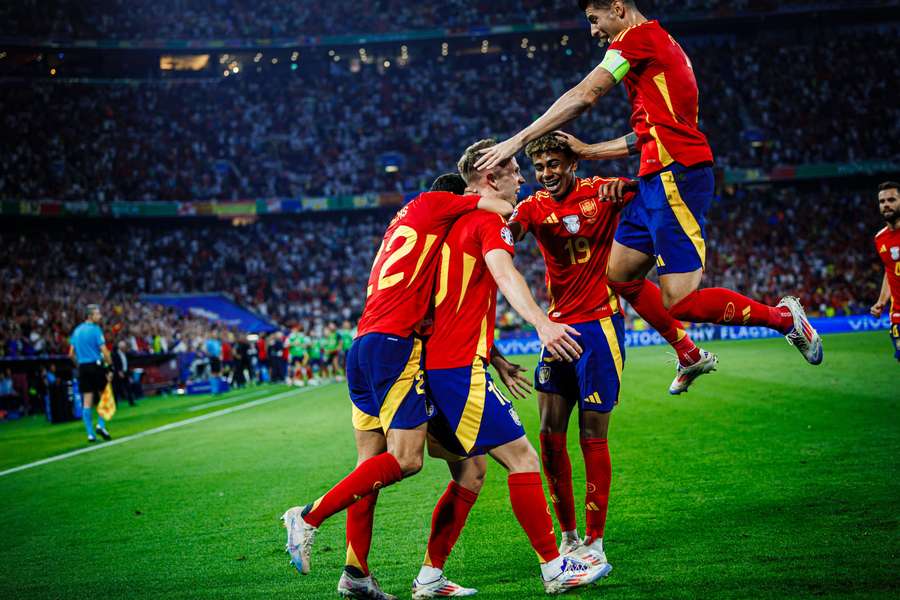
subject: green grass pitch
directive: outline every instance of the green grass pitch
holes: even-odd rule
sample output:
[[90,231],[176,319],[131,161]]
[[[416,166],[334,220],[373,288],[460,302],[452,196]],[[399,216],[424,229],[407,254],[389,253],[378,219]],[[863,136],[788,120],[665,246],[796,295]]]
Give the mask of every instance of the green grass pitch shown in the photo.
[[[887,333],[828,336],[824,366],[812,368],[781,340],[709,344],[721,357],[720,371],[702,379],[688,395],[673,399],[665,393],[673,373],[662,347],[629,351],[621,402],[614,414],[610,437],[614,473],[606,543],[613,571],[608,579],[572,598],[846,598],[899,597],[898,524],[900,493],[900,367],[892,358]],[[289,506],[312,500],[354,465],[355,455],[344,386],[330,385],[0,477],[0,598],[333,598],[343,559],[343,515],[325,523],[314,546],[313,573],[302,578],[289,566],[278,516]],[[448,577],[479,589],[481,598],[542,598],[535,557],[509,509],[504,471],[493,462],[483,491],[447,567]],[[423,555],[433,506],[448,481],[445,465],[429,459],[421,474],[381,492],[370,564],[386,590],[406,598]],[[122,407],[110,427],[117,438],[273,396],[289,388],[274,386],[218,397],[145,399],[138,408]],[[81,422],[50,426],[39,417],[0,425],[0,471],[83,447]],[[534,399],[516,404],[531,439],[537,443],[537,413]],[[577,492],[584,488],[583,468],[574,422],[569,442]]]

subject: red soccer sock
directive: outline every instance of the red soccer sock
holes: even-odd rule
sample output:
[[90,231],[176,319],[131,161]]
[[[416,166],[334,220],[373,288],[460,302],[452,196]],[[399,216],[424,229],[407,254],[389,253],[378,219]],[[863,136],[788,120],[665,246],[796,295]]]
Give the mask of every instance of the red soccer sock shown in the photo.
[[439,569],[443,569],[445,563],[460,535],[470,511],[477,499],[477,494],[459,485],[455,481],[451,481],[435,507],[432,518],[432,525],[425,558],[424,564]]
[[346,508],[358,500],[382,488],[390,485],[402,479],[402,472],[400,466],[395,457],[388,452],[384,452],[364,462],[337,484],[323,496],[314,502],[310,510],[303,515],[303,519],[310,525],[318,528],[324,520]]
[[548,506],[545,498],[539,472],[511,473],[508,478],[508,484],[511,504],[514,514],[528,537],[541,562],[546,563],[559,557],[553,525]]
[[609,282],[610,287],[630,304],[640,316],[664,338],[675,350],[682,364],[690,365],[695,363],[701,359],[700,350],[687,334],[681,322],[674,318],[664,306],[659,288],[651,282],[645,279],[628,282]]
[[786,335],[793,327],[793,318],[787,307],[771,307],[752,300],[731,290],[720,288],[708,288],[693,292],[671,308],[670,312],[673,317],[691,322],[730,325],[765,326]]
[[591,541],[603,538],[608,508],[611,478],[611,464],[607,438],[586,438],[581,440],[581,444],[586,468],[586,495],[585,499],[586,513],[586,538]]
[[566,445],[566,433],[540,433],[541,456],[544,472],[549,488],[551,501],[562,531],[572,531],[577,528],[572,477],[572,469]]
[[354,568],[360,572],[351,574],[357,577],[369,576],[367,560],[371,545],[375,508],[379,492],[375,491],[349,506],[346,512],[347,518],[346,531],[347,551],[346,555],[345,568]]

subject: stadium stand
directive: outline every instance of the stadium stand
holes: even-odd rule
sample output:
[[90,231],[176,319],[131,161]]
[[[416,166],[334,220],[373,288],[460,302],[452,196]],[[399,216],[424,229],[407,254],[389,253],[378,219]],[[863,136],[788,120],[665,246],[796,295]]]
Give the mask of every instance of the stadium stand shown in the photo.
[[[184,316],[138,300],[140,294],[226,291],[238,302],[285,326],[299,324],[309,331],[330,321],[355,320],[361,313],[369,267],[392,211],[381,210],[286,219],[265,219],[244,227],[209,220],[169,223],[164,227],[137,222],[117,223],[113,230],[103,221],[90,225],[58,222],[0,233],[0,350],[5,356],[65,353],[68,334],[79,319],[71,307],[102,300],[108,330],[115,339],[127,339],[135,353],[198,348],[215,328],[204,320]],[[777,302],[780,293],[796,293],[816,316],[865,313],[876,294],[881,275],[869,239],[880,226],[872,187],[863,188],[815,185],[739,189],[736,195],[723,198],[711,210],[707,285],[731,285],[768,302]],[[542,260],[530,236],[516,258],[538,300],[547,306]],[[522,324],[502,302],[500,324],[508,330]],[[94,289],[90,294],[77,294],[74,289]]]
[[[208,38],[215,37],[246,38],[281,37],[305,34],[318,36],[366,32],[367,34],[448,27],[456,28],[500,24],[527,24],[571,20],[578,18],[575,0],[449,0],[435,3],[410,2],[406,0],[379,0],[362,3],[331,3],[230,0],[204,0],[187,3],[180,0],[167,0],[138,4],[124,0],[91,0],[87,2],[22,0],[0,7],[0,19],[9,25],[6,29],[22,36],[51,36],[76,39],[93,38]],[[651,15],[664,12],[669,15],[711,18],[734,15],[831,8],[842,4],[832,0],[646,0],[639,5]],[[858,5],[875,6],[891,5],[890,0],[860,0]]]
[[[298,71],[245,57],[238,75],[197,78],[98,83],[28,79],[5,84],[0,100],[0,114],[7,132],[0,144],[10,167],[0,174],[0,196],[6,199],[109,200],[192,200],[324,196],[372,192],[421,190],[437,174],[453,169],[460,149],[476,138],[512,132],[590,67],[595,48],[548,33],[523,50],[517,35],[484,54],[462,52],[444,57],[433,47],[410,48],[408,64],[386,68],[373,55],[334,63],[326,54],[301,57]],[[701,123],[710,138],[719,167],[765,168],[828,161],[853,161],[900,156],[900,106],[892,99],[890,81],[900,78],[900,37],[893,27],[878,29],[847,29],[838,34],[786,43],[783,37],[689,36],[685,40],[701,82]],[[577,122],[574,132],[592,141],[621,136],[627,129],[627,103],[611,101]],[[626,173],[634,171],[633,164],[621,163],[604,168]],[[854,72],[852,85],[841,84],[841,74]],[[518,81],[514,93],[497,81]],[[853,115],[855,127],[846,129],[846,115]],[[503,108],[490,114],[481,109],[486,106]]]

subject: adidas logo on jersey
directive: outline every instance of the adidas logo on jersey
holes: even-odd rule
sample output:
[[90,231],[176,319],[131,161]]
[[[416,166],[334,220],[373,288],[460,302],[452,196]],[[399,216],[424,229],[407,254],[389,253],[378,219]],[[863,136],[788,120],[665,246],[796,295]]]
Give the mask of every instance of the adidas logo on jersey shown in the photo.
[[555,213],[551,213],[544,221],[544,224],[558,224],[559,220]]

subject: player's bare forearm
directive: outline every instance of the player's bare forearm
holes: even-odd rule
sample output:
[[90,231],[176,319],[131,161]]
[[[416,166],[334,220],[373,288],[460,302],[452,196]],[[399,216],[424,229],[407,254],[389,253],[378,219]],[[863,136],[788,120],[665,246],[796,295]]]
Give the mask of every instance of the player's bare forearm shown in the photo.
[[510,216],[515,208],[508,201],[495,198],[482,196],[478,202],[477,207],[479,209],[498,214],[505,218]]
[[609,92],[616,84],[615,79],[606,69],[598,66],[583,80],[564,94],[540,117],[516,136],[522,146],[557,129],[586,112],[603,96]]
[[112,363],[111,355],[107,347],[105,345],[101,347],[101,352],[104,360],[107,365],[111,365]]
[[890,300],[891,296],[887,273],[885,273],[882,286],[879,302],[886,305],[889,300]]
[[501,292],[514,310],[533,326],[543,323],[546,317],[534,299],[524,278],[515,267],[510,254],[501,250],[495,250],[488,253],[485,257],[488,267]]
[[633,132],[613,140],[587,145],[583,154],[579,157],[586,160],[614,160],[626,158],[637,153],[637,136]]

